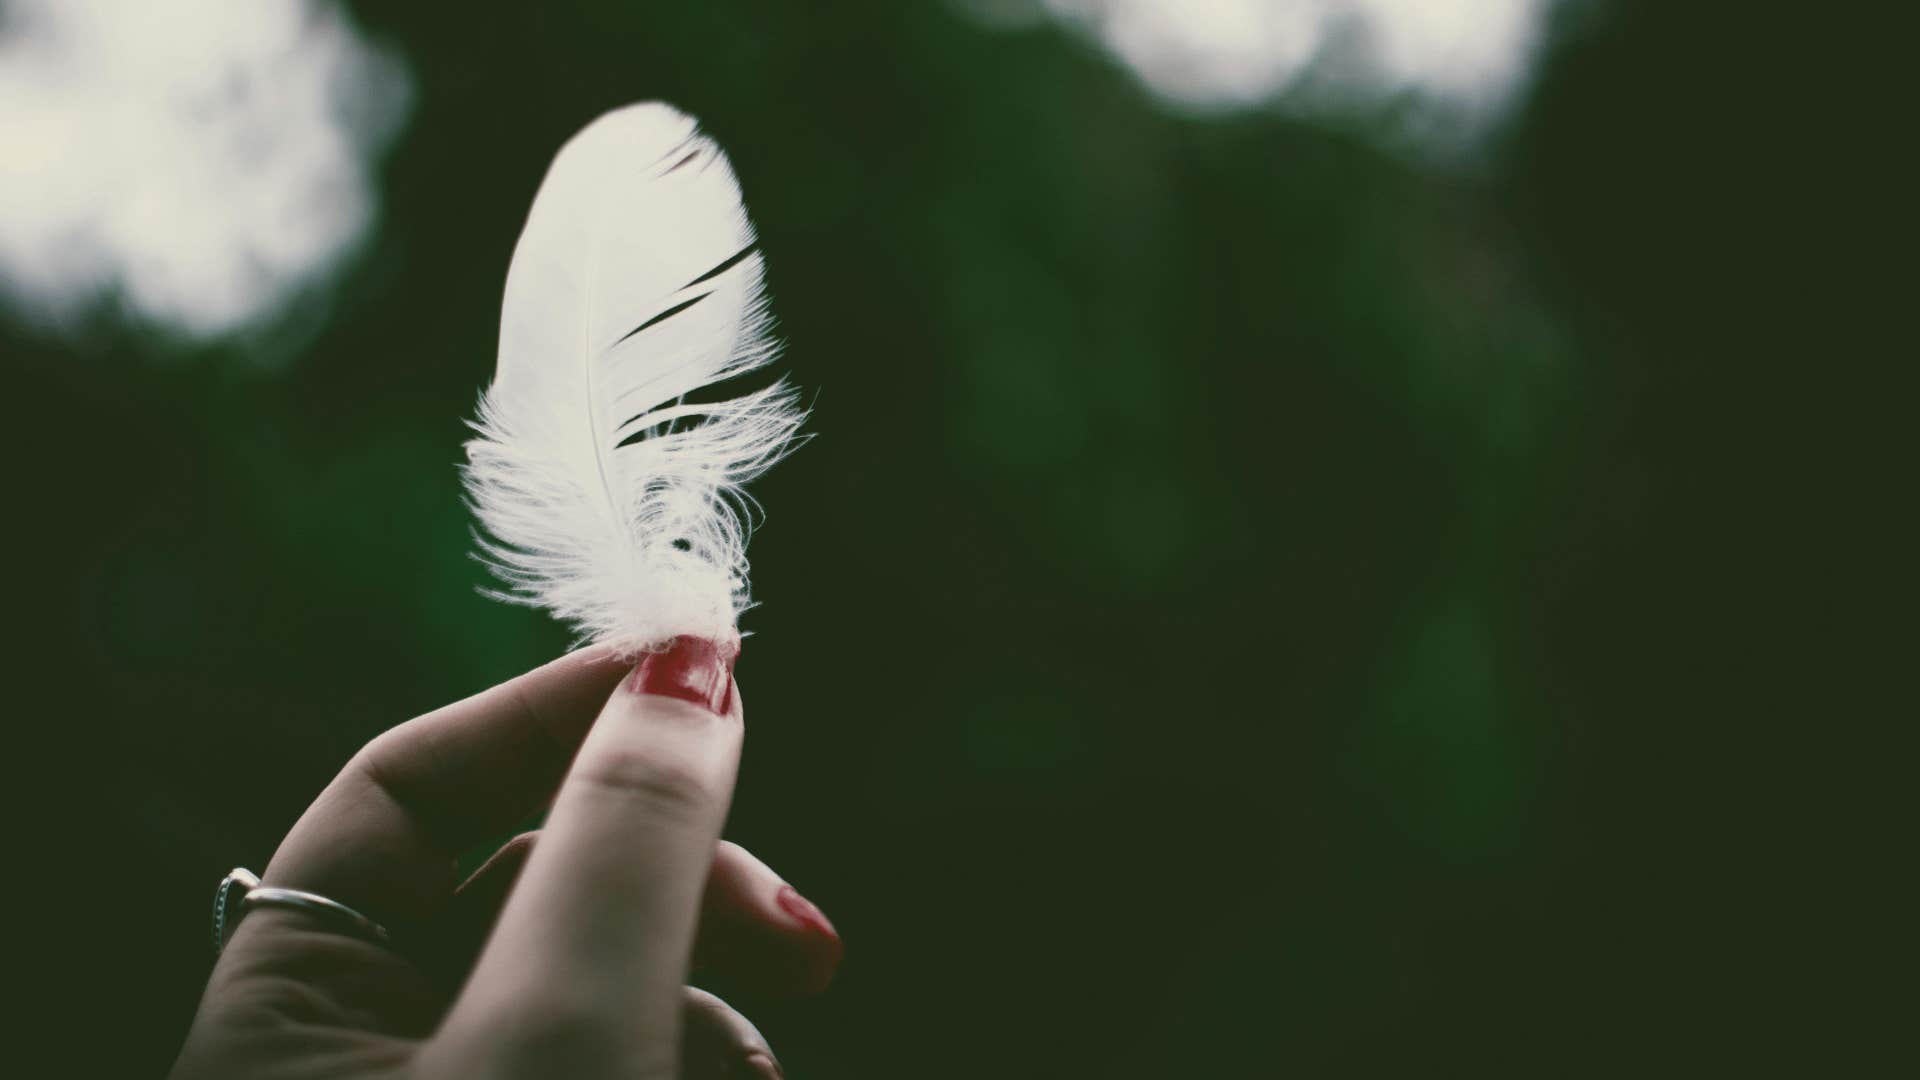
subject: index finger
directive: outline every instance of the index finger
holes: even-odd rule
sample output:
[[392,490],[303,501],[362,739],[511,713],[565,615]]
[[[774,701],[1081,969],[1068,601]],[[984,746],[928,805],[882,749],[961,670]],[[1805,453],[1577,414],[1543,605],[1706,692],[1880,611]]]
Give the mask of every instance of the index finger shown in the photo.
[[542,834],[461,997],[444,1025],[486,1045],[553,1046],[555,1024],[606,1050],[607,1039],[617,1040],[616,1056],[633,1064],[635,1054],[651,1067],[668,1068],[679,1028],[681,1003],[701,898],[731,795],[743,737],[743,713],[731,674],[739,645],[681,636],[666,652],[648,655],[611,695],[562,784]]
[[268,883],[304,889],[332,897],[382,920],[418,921],[433,914],[457,885],[455,858],[469,846],[501,831],[547,802],[595,716],[628,668],[609,649],[584,648],[473,696],[397,726],[370,742],[314,801],[276,851],[263,879]]

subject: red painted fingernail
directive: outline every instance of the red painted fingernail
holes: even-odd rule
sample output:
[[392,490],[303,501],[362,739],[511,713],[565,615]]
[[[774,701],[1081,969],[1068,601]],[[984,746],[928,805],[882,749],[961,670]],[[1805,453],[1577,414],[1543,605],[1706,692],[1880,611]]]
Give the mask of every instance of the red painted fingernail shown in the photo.
[[777,903],[789,915],[813,932],[830,938],[837,942],[840,937],[831,923],[819,908],[800,894],[791,885],[783,885],[776,896]]
[[635,692],[675,697],[707,708],[724,716],[731,708],[733,686],[732,669],[741,649],[737,642],[720,643],[706,638],[684,635],[675,638],[665,651],[645,654],[633,671],[630,686]]

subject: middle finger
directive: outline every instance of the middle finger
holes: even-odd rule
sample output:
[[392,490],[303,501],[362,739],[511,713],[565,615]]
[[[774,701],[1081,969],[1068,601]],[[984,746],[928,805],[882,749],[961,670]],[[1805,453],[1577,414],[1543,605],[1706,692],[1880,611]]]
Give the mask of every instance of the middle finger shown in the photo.
[[[831,981],[843,953],[840,937],[824,915],[763,862],[738,844],[721,840],[708,875],[695,942],[694,969],[741,991],[770,996],[801,996],[819,992]],[[460,886],[433,934],[425,959],[450,990],[463,982],[538,840],[539,832],[527,832],[508,842]]]

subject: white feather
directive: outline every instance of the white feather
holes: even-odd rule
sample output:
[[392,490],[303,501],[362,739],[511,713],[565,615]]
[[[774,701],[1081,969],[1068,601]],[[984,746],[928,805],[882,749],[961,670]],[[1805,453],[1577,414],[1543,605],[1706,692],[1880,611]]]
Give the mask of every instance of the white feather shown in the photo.
[[786,453],[803,416],[784,381],[718,404],[686,404],[689,392],[768,364],[775,354],[763,290],[763,266],[730,164],[692,119],[663,104],[641,104],[618,109],[595,120],[560,149],[535,199],[507,275],[496,378],[481,399],[464,473],[470,502],[485,531],[482,554],[508,588],[502,598],[546,607],[589,639],[629,652],[655,648],[682,633],[727,640],[748,603],[746,544],[752,503],[740,487]]

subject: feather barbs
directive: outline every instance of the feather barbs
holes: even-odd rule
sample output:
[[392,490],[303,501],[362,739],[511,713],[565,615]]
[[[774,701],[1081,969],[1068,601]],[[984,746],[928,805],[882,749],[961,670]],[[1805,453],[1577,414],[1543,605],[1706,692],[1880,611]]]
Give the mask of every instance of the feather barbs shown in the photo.
[[789,451],[804,415],[784,380],[720,401],[690,401],[697,392],[762,368],[776,356],[763,286],[764,261],[726,156],[688,117],[662,104],[617,109],[592,123],[562,147],[542,184],[508,270],[496,380],[481,399],[465,470],[469,500],[484,530],[480,552],[504,584],[504,598],[547,608],[590,640],[635,653],[686,633],[725,640],[749,602],[745,550],[753,503],[742,487]]

